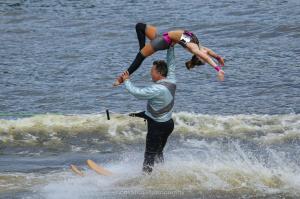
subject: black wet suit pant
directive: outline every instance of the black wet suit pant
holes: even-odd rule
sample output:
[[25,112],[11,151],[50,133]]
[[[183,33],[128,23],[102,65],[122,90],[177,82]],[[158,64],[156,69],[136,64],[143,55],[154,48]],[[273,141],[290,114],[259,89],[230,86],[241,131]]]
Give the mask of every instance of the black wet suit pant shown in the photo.
[[[137,37],[139,42],[140,50],[145,46],[146,35],[145,34],[146,28],[146,24],[142,23],[137,23],[135,28],[136,28]],[[140,51],[136,56],[136,57],[130,66],[127,70],[128,71],[130,75],[136,70],[137,70],[142,63],[144,61],[145,57]]]
[[162,163],[164,160],[163,154],[163,150],[166,144],[167,140],[169,136],[172,132],[174,128],[174,124],[173,119],[168,120],[170,121],[162,122],[157,122],[150,118],[147,118],[148,128],[148,130],[146,138],[146,146],[145,150],[143,167],[143,171],[147,173],[151,173],[154,165],[154,163]]

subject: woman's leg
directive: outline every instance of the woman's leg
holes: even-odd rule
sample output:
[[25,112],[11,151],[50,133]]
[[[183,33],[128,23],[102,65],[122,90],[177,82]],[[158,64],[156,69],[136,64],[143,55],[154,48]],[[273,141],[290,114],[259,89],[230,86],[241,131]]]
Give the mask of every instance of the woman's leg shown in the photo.
[[130,73],[128,74],[132,74],[142,63],[145,58],[152,55],[155,51],[150,43],[147,43],[145,46],[145,35],[148,39],[153,40],[156,36],[157,30],[155,26],[150,25],[142,23],[137,23],[136,26],[137,37],[138,37],[140,47],[140,51],[136,56],[135,60],[133,61],[131,65],[127,70]]
[[153,40],[157,35],[157,28],[154,26],[147,24],[146,30],[145,33],[147,37],[149,40]]
[[148,25],[144,23],[137,23],[135,28],[136,28],[137,37],[139,42],[140,50],[145,46],[145,43],[146,37],[151,40],[153,40],[155,38],[157,30],[155,29],[157,28],[151,25]]
[[[128,71],[130,75],[139,68],[142,63],[146,57],[147,57],[153,54],[155,51],[149,42],[143,48],[136,56],[134,60],[127,70]],[[121,85],[119,84],[123,83],[123,79],[121,75],[120,76],[119,75],[113,85],[116,86]]]
[[136,31],[139,43],[140,48],[140,52],[137,54],[135,59],[127,70],[130,73],[128,74],[132,74],[135,70],[137,70],[142,63],[145,58],[153,54],[155,51],[151,45],[150,44],[146,44],[145,46],[145,35],[148,39],[152,40],[155,38],[156,34],[156,27],[154,27],[154,26],[142,23],[137,23],[136,26]]
[[132,74],[135,70],[137,70],[142,63],[146,57],[151,56],[155,51],[151,45],[150,43],[147,43],[136,56],[136,58],[135,59],[127,70],[130,73],[128,74]]
[[139,42],[140,50],[145,46],[145,39],[146,41],[145,35],[146,27],[147,25],[143,23],[137,23],[135,27],[136,28],[136,32],[137,36]]
[[[139,41],[140,49],[142,46],[142,50],[141,48],[140,51],[136,56],[134,60],[127,70],[128,71],[130,75],[139,68],[139,67],[142,63],[146,57],[151,56],[154,52],[155,54],[155,50],[150,43],[147,43],[145,46],[145,35],[151,40],[153,40],[155,38],[156,34],[156,28],[153,26],[144,24],[146,25],[146,28],[143,32],[143,24],[140,23],[136,25],[136,28]],[[113,85],[116,86],[120,85],[122,82],[123,84],[123,80],[121,76],[119,76]]]
[[147,43],[140,51],[137,55],[135,59],[131,65],[127,70],[128,70],[129,74],[132,74],[141,64],[146,57],[150,56],[159,50],[164,50],[169,48],[169,44],[166,43],[162,37],[156,37],[154,36],[156,33],[155,27],[147,25],[146,34],[150,39],[154,39],[149,43]]

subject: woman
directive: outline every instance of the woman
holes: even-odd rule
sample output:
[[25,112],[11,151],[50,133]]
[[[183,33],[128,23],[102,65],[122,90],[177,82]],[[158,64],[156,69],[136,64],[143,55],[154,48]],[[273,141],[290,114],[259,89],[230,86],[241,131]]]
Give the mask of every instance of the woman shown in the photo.
[[[218,55],[210,49],[205,47],[200,44],[198,38],[191,32],[184,30],[176,30],[163,33],[163,35],[158,35],[156,27],[147,24],[141,23],[136,23],[136,31],[139,43],[140,48],[140,52],[136,56],[135,60],[133,62],[127,70],[130,75],[139,67],[145,58],[152,55],[157,51],[161,50],[165,50],[174,45],[179,44],[193,54],[191,60],[187,61],[186,64],[187,69],[193,68],[197,65],[203,65],[207,63],[213,67],[218,73],[218,78],[223,81],[225,72],[221,68],[221,66],[224,66],[224,59]],[[114,86],[120,85],[123,81],[121,74],[115,81]],[[219,65],[215,63],[211,57],[215,58],[218,61]],[[149,43],[145,44],[146,36],[150,41]]]

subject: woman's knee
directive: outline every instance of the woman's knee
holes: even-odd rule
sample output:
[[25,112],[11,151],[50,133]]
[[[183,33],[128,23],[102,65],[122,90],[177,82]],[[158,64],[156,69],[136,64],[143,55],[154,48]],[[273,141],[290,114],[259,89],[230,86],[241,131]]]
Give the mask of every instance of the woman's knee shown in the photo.
[[145,23],[137,23],[135,27],[137,31],[139,30],[143,32],[145,35],[146,25]]

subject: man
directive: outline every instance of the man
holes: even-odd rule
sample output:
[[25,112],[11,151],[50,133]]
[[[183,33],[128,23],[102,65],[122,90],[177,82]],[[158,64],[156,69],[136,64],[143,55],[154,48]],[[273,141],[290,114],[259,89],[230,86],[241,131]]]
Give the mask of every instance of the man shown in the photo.
[[172,117],[172,113],[173,109],[176,86],[175,71],[175,64],[174,47],[169,47],[167,54],[167,63],[162,60],[154,61],[151,70],[151,74],[154,84],[148,87],[143,88],[139,88],[133,85],[133,84],[129,79],[129,73],[125,71],[122,75],[127,90],[138,99],[143,99],[148,100],[147,106],[147,110],[143,112],[135,114],[131,114],[131,116],[143,117],[143,118],[147,119],[148,129],[146,140],[146,146],[144,158],[143,169],[144,173],[151,173],[154,165],[154,162],[158,163],[163,162],[163,150],[169,136],[172,132],[174,128],[174,123]]

